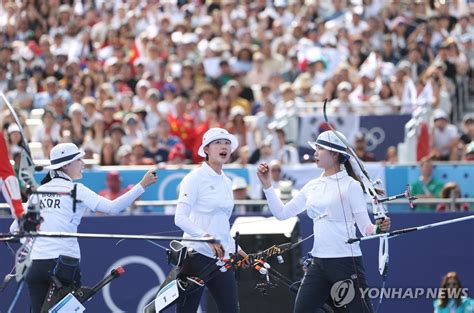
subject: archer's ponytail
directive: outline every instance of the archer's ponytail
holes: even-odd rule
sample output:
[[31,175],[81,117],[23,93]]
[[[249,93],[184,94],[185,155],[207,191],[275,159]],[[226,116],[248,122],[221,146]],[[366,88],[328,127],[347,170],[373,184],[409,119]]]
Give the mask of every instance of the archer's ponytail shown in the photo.
[[362,182],[359,177],[358,178],[354,171],[350,162],[348,158],[344,163],[343,163],[346,170],[349,176],[358,181],[362,188],[365,193],[366,191]]
[[[367,191],[364,186],[360,178],[356,175],[351,163],[349,159],[347,159],[343,164],[349,176],[358,181],[361,186],[361,187],[365,194]],[[379,195],[383,195],[385,191],[379,188],[375,188],[375,192]],[[376,195],[372,195],[370,196],[374,196]]]

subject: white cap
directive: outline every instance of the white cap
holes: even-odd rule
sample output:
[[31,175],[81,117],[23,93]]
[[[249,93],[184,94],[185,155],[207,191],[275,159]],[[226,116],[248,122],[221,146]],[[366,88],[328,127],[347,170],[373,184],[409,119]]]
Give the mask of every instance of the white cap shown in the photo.
[[246,189],[248,185],[247,184],[246,180],[242,177],[238,176],[234,178],[232,182],[232,189],[233,191],[241,189]]
[[433,120],[442,119],[448,120],[448,116],[446,112],[444,110],[440,109],[436,109],[433,113]]
[[13,124],[10,124],[7,130],[7,133],[10,134],[14,132],[20,132],[20,128],[19,127],[16,123],[11,123]]
[[232,107],[229,114],[229,117],[232,118],[238,115],[246,116],[245,115],[245,111],[243,107],[239,105]]
[[71,143],[61,143],[52,148],[50,155],[50,165],[45,168],[47,169],[54,170],[62,167],[74,161],[82,158],[85,154],[84,152],[79,150],[79,149],[75,144]]
[[211,128],[204,134],[203,138],[201,146],[200,146],[198,151],[198,155],[202,157],[206,157],[206,155],[204,151],[204,147],[205,147],[215,140],[222,139],[229,140],[231,143],[231,152],[233,152],[237,149],[238,145],[238,142],[237,137],[231,134],[226,130],[222,128]]
[[142,80],[139,80],[136,86],[137,89],[142,87],[149,88],[151,87],[151,85],[149,81],[144,79],[140,79]]
[[84,111],[84,109],[82,105],[78,103],[73,103],[69,109],[69,116],[72,116],[73,113],[78,112],[83,113]]
[[[331,130],[324,132],[320,134],[315,142],[307,142],[311,147],[316,150],[318,145],[328,150],[333,151],[344,154],[350,157],[350,155],[347,151],[347,147],[345,143]],[[336,133],[341,137],[347,142],[347,140],[343,134],[339,132]]]
[[337,89],[338,91],[345,90],[351,91],[352,89],[352,87],[350,83],[346,81],[345,81],[338,83]]
[[116,153],[117,158],[119,159],[123,157],[132,153],[132,147],[129,145],[123,145],[121,146],[120,146]]
[[289,200],[296,196],[298,192],[297,190],[293,189],[293,182],[290,180],[283,180],[278,183],[278,187],[275,191],[278,197],[282,200]]

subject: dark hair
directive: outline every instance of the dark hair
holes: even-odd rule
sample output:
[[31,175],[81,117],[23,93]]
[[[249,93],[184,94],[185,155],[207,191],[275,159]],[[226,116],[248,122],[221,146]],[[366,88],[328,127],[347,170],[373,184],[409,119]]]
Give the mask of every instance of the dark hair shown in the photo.
[[[350,161],[349,158],[344,158],[345,160],[345,162],[343,163],[346,170],[349,176],[358,181],[361,186],[361,187],[365,194],[369,192],[365,189],[364,185],[359,177],[357,177]],[[379,188],[375,188],[375,191],[377,195],[383,195],[385,191]],[[342,161],[341,156],[342,155],[340,152],[339,156],[339,160]],[[376,196],[371,194],[370,194],[370,196]]]
[[[443,308],[446,307],[448,300],[448,296],[449,296],[445,289],[447,285],[448,280],[450,279],[454,279],[458,285],[456,289],[461,290],[462,290],[462,285],[458,276],[456,272],[448,272],[443,278],[442,280],[441,287],[442,288],[440,293],[439,294],[438,299],[440,302],[439,306]],[[454,298],[458,308],[460,305],[462,300],[461,297],[462,293],[456,293],[458,292],[454,293],[455,297]]]

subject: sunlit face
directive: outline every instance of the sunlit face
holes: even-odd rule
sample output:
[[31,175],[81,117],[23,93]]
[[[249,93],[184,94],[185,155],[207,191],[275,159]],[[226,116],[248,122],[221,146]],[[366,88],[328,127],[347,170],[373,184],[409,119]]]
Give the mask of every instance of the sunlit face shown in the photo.
[[204,152],[208,154],[209,160],[211,162],[215,162],[220,164],[224,164],[228,162],[230,160],[231,152],[231,141],[226,139],[218,139],[212,142],[204,148]]
[[320,168],[324,169],[328,169],[332,167],[334,167],[337,162],[337,153],[335,153],[326,149],[325,148],[320,146],[316,146],[316,149],[314,153],[314,158],[316,165]]
[[82,171],[84,167],[84,163],[82,159],[78,159],[68,164],[61,169],[73,180],[82,179],[83,175]]

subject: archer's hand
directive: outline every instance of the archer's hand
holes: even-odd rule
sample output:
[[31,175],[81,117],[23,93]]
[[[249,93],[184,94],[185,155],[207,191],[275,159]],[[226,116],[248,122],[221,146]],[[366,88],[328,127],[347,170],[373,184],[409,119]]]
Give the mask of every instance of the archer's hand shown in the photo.
[[44,218],[40,217],[39,213],[31,212],[27,212],[27,213],[20,217],[18,222],[20,230],[28,232],[33,231],[38,231],[41,223],[42,223]]
[[263,162],[261,163],[260,163],[257,169],[257,175],[259,179],[262,184],[263,189],[267,189],[272,186],[270,175],[270,171],[269,166],[267,163]]
[[[224,257],[225,253],[225,251],[223,247],[220,243],[216,242],[212,243],[208,243],[208,244],[213,252],[213,253],[217,258],[221,259]],[[212,237],[211,235],[207,234],[206,234],[202,237]]]
[[242,251],[244,250],[239,250],[238,253],[242,258],[241,263],[241,267],[245,269],[246,268],[250,267],[250,259],[246,252]]
[[157,181],[158,177],[156,169],[152,169],[152,170],[147,171],[140,182],[140,183],[144,189],[145,188],[152,184],[153,184]]
[[391,227],[391,219],[388,217],[386,217],[382,220],[377,220],[376,223],[379,227],[379,229],[381,233],[385,233],[389,231]]

